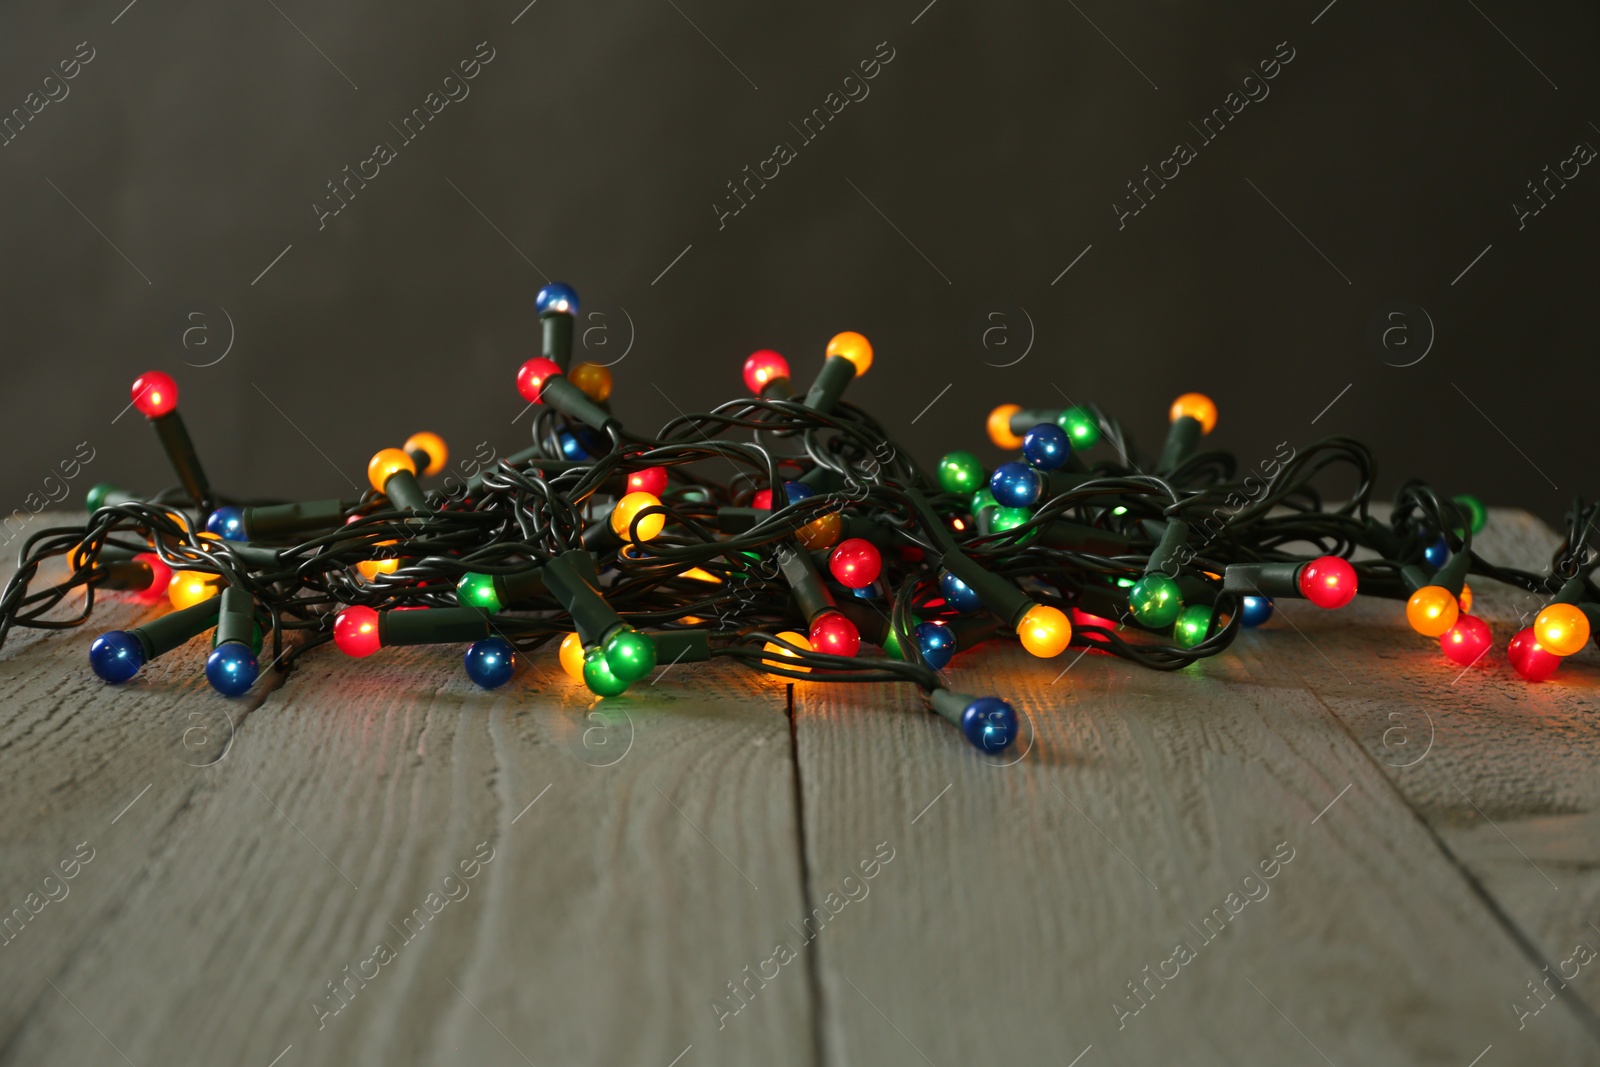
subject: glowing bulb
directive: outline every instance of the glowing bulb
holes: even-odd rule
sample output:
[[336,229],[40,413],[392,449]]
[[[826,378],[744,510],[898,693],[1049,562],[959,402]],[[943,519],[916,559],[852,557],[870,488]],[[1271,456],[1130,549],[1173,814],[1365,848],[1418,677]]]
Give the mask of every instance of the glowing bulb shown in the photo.
[[[997,507],[991,519],[991,527],[994,532],[1007,532],[1020,526],[1031,520],[1032,516],[1030,509],[1023,507]],[[1019,540],[1027,541],[1032,535],[1031,531]]]
[[825,354],[829,357],[838,356],[846,359],[854,365],[856,378],[862,376],[869,370],[873,360],[872,346],[864,336],[855,332],[846,331],[835,335],[828,343]]
[[1015,630],[1025,649],[1031,654],[1040,658],[1051,658],[1058,655],[1068,647],[1072,634],[1072,627],[1066,615],[1055,607],[1036,603],[1024,615],[1017,625]]
[[668,475],[666,467],[647,467],[629,473],[627,477],[627,488],[629,492],[643,492],[651,494],[659,498],[666,490],[668,483]]
[[367,470],[369,482],[374,490],[382,493],[389,478],[399,471],[404,470],[414,475],[416,471],[415,463],[404,451],[394,448],[385,448],[374,454],[370,460]]
[[[618,501],[611,513],[610,522],[613,532],[625,540],[633,540],[630,530],[636,517],[644,509],[661,506],[661,501],[651,493],[641,491],[628,493]],[[637,540],[641,542],[651,540],[660,534],[665,527],[666,515],[654,514],[639,520],[637,528]]]
[[448,460],[448,449],[445,442],[438,434],[426,431],[421,431],[410,436],[403,444],[403,450],[408,454],[419,451],[427,455],[427,464],[421,474],[432,476],[443,470]]
[[580,308],[578,294],[571,286],[560,282],[550,282],[539,290],[536,296],[536,312],[540,315],[556,312],[577,316]]
[[1209,397],[1199,393],[1186,393],[1176,399],[1171,406],[1169,413],[1170,421],[1176,422],[1180,417],[1187,416],[1193,418],[1201,424],[1202,434],[1209,434],[1216,425],[1218,415],[1216,405]]
[[344,609],[336,616],[334,624],[334,641],[338,648],[347,655],[358,658],[366,657],[376,652],[380,648],[378,612],[370,607],[355,605]]
[[[801,673],[809,673],[813,668],[801,663],[792,663],[783,661],[799,659],[799,653],[778,643],[769,641],[763,647],[764,661],[771,660],[775,665]],[[812,651],[812,644],[806,636],[793,631],[784,631],[776,635],[779,639],[806,651]]]
[[1492,646],[1491,630],[1483,620],[1469,615],[1461,615],[1456,622],[1440,639],[1441,648],[1446,656],[1460,665],[1469,666],[1477,662]]
[[1336,609],[1347,605],[1358,592],[1358,581],[1356,573],[1348,561],[1336,556],[1322,556],[1301,566],[1298,577],[1298,585],[1302,595],[1316,605],[1325,609]]
[[830,571],[840,583],[852,589],[863,589],[875,581],[881,572],[882,558],[877,548],[869,542],[861,538],[849,538],[834,547],[828,561]]
[[711,573],[700,567],[696,566],[683,571],[679,577],[687,578],[710,583],[721,583],[722,579],[716,575]]
[[1542,681],[1550,677],[1560,665],[1561,658],[1543,648],[1539,643],[1534,628],[1526,628],[1513,637],[1507,648],[1507,658],[1520,676],[1529,681]]
[[591,691],[601,697],[614,697],[623,694],[630,684],[616,677],[611,668],[603,648],[595,647],[585,653],[583,672],[584,681]]
[[141,375],[132,382],[131,395],[133,405],[145,416],[152,419],[165,415],[175,410],[178,402],[178,391],[175,381],[167,374],[157,371],[150,371]]
[[1480,533],[1486,525],[1489,517],[1488,510],[1481,500],[1469,494],[1462,494],[1452,498],[1453,502],[1466,512],[1471,530],[1475,534]]
[[1129,588],[1128,593],[1130,607],[1136,619],[1142,624],[1153,629],[1164,629],[1175,624],[1183,609],[1180,589],[1176,581],[1162,574],[1157,573],[1144,576]]
[[1456,624],[1462,605],[1443,587],[1430,585],[1422,587],[1412,594],[1407,603],[1406,612],[1408,622],[1417,633],[1429,637],[1439,637]]
[[613,389],[613,378],[608,368],[598,364],[584,362],[573,366],[567,373],[568,380],[579,388],[588,398],[596,403],[602,403],[608,399]]
[[1183,648],[1192,648],[1204,641],[1208,635],[1212,619],[1212,609],[1205,605],[1191,605],[1184,608],[1175,624],[1173,634],[1176,643]]
[[554,361],[541,357],[536,357],[525,362],[518,371],[516,382],[519,393],[530,403],[541,403],[540,396],[545,383],[551,377],[561,375],[560,367]]
[[133,559],[146,563],[150,568],[152,576],[149,586],[145,589],[134,594],[134,599],[143,603],[155,603],[168,593],[174,573],[172,569],[154,553],[140,553]]
[[829,610],[818,615],[811,625],[809,635],[811,645],[815,651],[838,656],[855,657],[860,647],[859,631],[849,619],[837,611]]
[[379,574],[392,574],[399,568],[399,558],[392,558],[361,560],[356,563],[357,571],[369,582],[375,580]]
[[218,576],[204,572],[189,570],[180,570],[173,573],[167,588],[167,595],[173,607],[179,609],[190,607],[219,594],[219,590],[217,586]]
[[1010,426],[1011,417],[1022,410],[1019,404],[1006,404],[997,407],[991,411],[986,422],[986,430],[992,442],[998,447],[1007,451],[1015,451],[1022,447],[1023,439],[1012,432]]
[[1458,598],[1459,609],[1461,613],[1469,613],[1473,602],[1473,595],[1470,586],[1463,583],[1462,591]]
[[843,531],[843,521],[840,513],[828,513],[803,526],[795,532],[796,540],[808,549],[823,549],[831,547],[837,542]]
[[468,572],[459,579],[456,586],[458,603],[465,607],[477,607],[493,613],[499,612],[503,606],[495,589],[492,575],[474,572]]
[[1586,615],[1578,607],[1568,604],[1550,604],[1540,611],[1533,627],[1538,644],[1545,650],[1554,655],[1563,657],[1572,655],[1583,649],[1590,637],[1590,624]]
[[1073,407],[1065,410],[1058,416],[1057,423],[1068,435],[1073,449],[1080,451],[1090,448],[1100,439],[1100,429],[1094,417],[1084,409],[1079,407]]
[[580,637],[576,632],[569,632],[563,639],[559,648],[559,661],[564,672],[575,681],[584,682],[584,670],[585,654]]
[[983,465],[976,456],[967,451],[955,451],[944,456],[939,462],[937,476],[940,487],[947,492],[968,495],[985,485]]
[[764,349],[753,353],[746,359],[743,369],[743,379],[750,392],[760,395],[765,387],[776,379],[790,379],[790,368],[784,357],[775,351]]
[[603,646],[607,663],[613,675],[626,684],[631,684],[643,678],[653,670],[657,661],[655,645],[649,637],[630,627],[620,627],[609,636]]

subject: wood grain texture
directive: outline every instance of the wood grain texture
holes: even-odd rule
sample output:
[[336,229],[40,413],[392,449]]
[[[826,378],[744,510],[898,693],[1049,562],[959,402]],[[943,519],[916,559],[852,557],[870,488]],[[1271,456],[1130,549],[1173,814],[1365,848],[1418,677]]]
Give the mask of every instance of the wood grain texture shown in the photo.
[[[1094,1046],[1082,1063],[1320,1063],[1467,1064],[1492,1044],[1513,1062],[1592,1063],[1599,1054],[1591,1015],[1566,997],[1522,1026],[1509,1006],[1548,959],[1522,935],[1523,925],[1482,896],[1427,821],[1470,805],[1449,801],[1447,770],[1469,795],[1576,798],[1585,762],[1536,730],[1499,736],[1480,728],[1461,740],[1471,757],[1444,759],[1439,749],[1406,773],[1376,761],[1399,746],[1387,713],[1457,700],[1438,648],[1408,649],[1398,603],[1327,613],[1300,603],[1281,605],[1277,622],[1241,638],[1231,654],[1167,675],[1092,655],[1052,683],[1057,670],[1013,650],[968,654],[951,666],[951,685],[964,692],[1004,692],[1032,714],[1037,746],[1012,767],[983,760],[903,691],[883,690],[873,702],[826,685],[797,685],[796,715],[813,904],[877,841],[893,841],[899,853],[862,903],[849,905],[816,941],[829,1062],[1062,1062]],[[1296,855],[1213,941],[1198,926],[1281,841]],[[1137,1005],[1126,985],[1161,969],[1181,939],[1198,953],[1134,1015],[1122,1017],[1112,1004]],[[1515,721],[1524,689],[1474,676],[1473,706]],[[1505,757],[1525,736],[1538,748],[1569,753],[1547,781],[1540,766]],[[1414,811],[1409,776],[1423,768],[1439,778]]]

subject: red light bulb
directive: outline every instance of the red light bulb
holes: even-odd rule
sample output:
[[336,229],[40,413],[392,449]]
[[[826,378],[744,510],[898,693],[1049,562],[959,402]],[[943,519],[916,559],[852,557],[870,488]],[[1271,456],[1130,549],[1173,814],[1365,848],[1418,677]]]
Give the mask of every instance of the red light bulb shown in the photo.
[[753,495],[751,501],[751,507],[756,509],[765,510],[771,510],[772,506],[772,491],[769,489],[759,489]]
[[1532,627],[1521,631],[1512,638],[1507,649],[1507,658],[1520,676],[1529,681],[1536,682],[1548,679],[1560,665],[1561,658],[1545,649],[1539,643]]
[[176,408],[178,400],[178,390],[173,377],[158,371],[149,371],[134,380],[130,391],[133,404],[144,416],[152,419],[168,414]]
[[764,349],[755,352],[748,357],[744,364],[743,373],[744,382],[752,393],[759,395],[768,383],[780,378],[787,380],[790,376],[790,369],[784,357],[775,351]]
[[133,558],[137,561],[144,562],[150,567],[152,574],[151,583],[146,589],[135,593],[135,599],[144,603],[156,603],[166,596],[173,574],[172,569],[154,553],[140,553]]
[[665,467],[650,467],[629,473],[627,482],[628,492],[646,492],[658,498],[662,496],[668,484],[668,475]]
[[334,625],[334,640],[341,651],[350,656],[359,658],[371,655],[380,648],[379,635],[379,613],[372,608],[358,605],[346,608],[337,615]]
[[1461,615],[1456,623],[1440,639],[1441,648],[1446,656],[1453,661],[1464,666],[1469,666],[1477,662],[1492,646],[1492,635],[1489,627],[1482,619],[1468,615]]
[[536,357],[525,362],[519,370],[516,379],[518,392],[530,403],[539,403],[543,385],[550,377],[562,374],[560,368],[554,361],[541,357]]
[[1323,556],[1309,562],[1300,569],[1298,583],[1302,595],[1316,605],[1325,609],[1336,609],[1345,606],[1355,597],[1358,587],[1358,579],[1353,567],[1343,558],[1332,556]]
[[878,578],[882,567],[882,559],[877,547],[862,538],[850,538],[836,545],[829,558],[829,568],[834,577],[842,584],[853,589],[865,588]]
[[836,611],[826,611],[818,616],[809,629],[809,638],[814,651],[847,657],[856,657],[860,644],[860,636],[856,627],[848,618]]

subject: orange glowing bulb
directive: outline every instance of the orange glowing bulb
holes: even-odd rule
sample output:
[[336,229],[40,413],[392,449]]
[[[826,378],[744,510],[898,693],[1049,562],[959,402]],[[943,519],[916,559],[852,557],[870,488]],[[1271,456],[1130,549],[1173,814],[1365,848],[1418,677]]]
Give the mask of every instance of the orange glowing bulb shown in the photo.
[[1577,653],[1588,643],[1591,630],[1588,618],[1578,607],[1568,604],[1550,604],[1538,613],[1533,628],[1538,645],[1552,654],[1565,657]]
[[1426,637],[1439,637],[1451,629],[1456,624],[1461,608],[1456,599],[1446,588],[1430,585],[1421,588],[1411,595],[1406,606],[1406,615],[1409,623],[1416,632]]
[[423,431],[414,434],[404,442],[403,449],[407,454],[418,451],[424,452],[429,459],[422,473],[427,476],[438,474],[446,465],[448,458],[448,447],[440,436],[431,432]]
[[369,481],[375,491],[383,492],[388,479],[402,469],[414,475],[417,468],[410,456],[400,449],[392,448],[385,448],[374,454],[369,463],[367,470]]
[[855,332],[847,331],[835,335],[827,344],[826,357],[838,356],[846,359],[854,365],[856,377],[864,375],[870,368],[873,358],[872,346],[864,336]]
[[583,682],[584,651],[579,635],[575,632],[569,632],[562,640],[559,651],[560,664],[567,675],[578,682]]
[[568,381],[575,385],[597,404],[608,400],[613,388],[613,379],[609,370],[604,366],[586,362],[573,366],[566,374]]
[[1068,647],[1072,634],[1072,627],[1066,615],[1058,609],[1048,605],[1036,604],[1028,610],[1016,626],[1016,632],[1026,650],[1038,658],[1051,658],[1057,656]]
[[688,569],[681,573],[680,577],[713,583],[721,583],[722,579],[700,567],[696,566]]
[[175,609],[183,609],[200,603],[218,594],[217,576],[204,572],[188,570],[175,571],[169,582],[167,591],[169,600]]
[[[658,497],[646,492],[636,491],[624,495],[613,508],[610,519],[612,530],[623,539],[631,539],[630,529],[637,515],[645,509],[662,505]],[[648,541],[659,535],[665,527],[666,515],[656,514],[640,519],[637,528],[637,540]]]
[[1462,592],[1458,597],[1459,610],[1461,614],[1469,614],[1471,609],[1473,600],[1472,590],[1469,585],[1463,584]]
[[823,549],[832,547],[839,539],[843,531],[842,516],[838,513],[831,513],[822,516],[803,526],[795,534],[796,539],[807,549]]
[[997,447],[1009,451],[1019,450],[1023,444],[1023,439],[1012,432],[1010,426],[1011,417],[1022,410],[1019,404],[1006,404],[995,408],[987,418],[986,429],[991,440]]
[[[812,668],[804,664],[783,662],[783,660],[798,659],[798,653],[775,642],[767,642],[763,647],[764,661],[770,658],[775,665],[801,673],[809,673]],[[775,635],[780,639],[805,651],[812,651],[812,646],[807,636],[793,631],[785,631]]]
[[1208,397],[1199,393],[1187,393],[1174,400],[1169,412],[1170,421],[1174,422],[1181,417],[1186,416],[1193,418],[1201,424],[1202,434],[1209,434],[1215,427],[1218,416],[1216,404]]

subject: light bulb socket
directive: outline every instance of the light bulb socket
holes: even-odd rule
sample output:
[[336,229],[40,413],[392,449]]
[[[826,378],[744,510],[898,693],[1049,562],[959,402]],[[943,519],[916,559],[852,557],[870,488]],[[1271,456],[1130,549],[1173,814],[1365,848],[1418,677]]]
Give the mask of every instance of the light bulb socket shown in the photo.
[[1144,575],[1161,574],[1176,579],[1184,561],[1179,559],[1180,554],[1186,550],[1190,527],[1184,520],[1169,520],[1148,560],[1144,571]]
[[1401,583],[1407,596],[1424,587],[1435,584],[1432,573],[1433,569],[1424,564],[1408,564],[1401,567],[1400,572]]
[[1240,595],[1264,596],[1271,598],[1288,598],[1305,599],[1298,582],[1298,575],[1305,563],[1300,561],[1280,561],[1264,563],[1242,564],[1230,564],[1225,568],[1223,591]]
[[625,542],[612,528],[609,517],[604,520],[590,524],[583,529],[580,539],[584,549],[598,556],[614,554]]
[[610,425],[617,421],[605,409],[595,403],[581,390],[564,376],[553,376],[544,381],[539,394],[540,402],[602,433],[607,432]]
[[541,354],[556,363],[564,375],[568,371],[571,359],[575,321],[572,314],[562,311],[547,311],[540,316],[541,320],[542,343]]
[[268,540],[311,531],[336,528],[344,524],[346,507],[343,501],[334,499],[242,508],[244,526],[247,540]]
[[181,484],[191,500],[205,517],[215,508],[210,487],[189,434],[179,412],[175,409],[167,413],[148,420],[155,430]]
[[566,609],[585,648],[597,646],[608,633],[624,621],[605,600],[598,587],[598,576],[593,556],[583,550],[569,550],[551,559],[543,568],[544,581],[551,595]]
[[224,589],[218,598],[218,614],[214,644],[220,644],[230,641],[238,641],[250,647],[254,639],[256,626],[254,617],[255,603],[248,590],[230,585]]
[[1122,534],[1082,524],[1062,520],[1050,523],[1043,528],[1040,535],[1040,544],[1047,548],[1073,551],[1102,556],[1118,556],[1128,554],[1132,544],[1131,539]]
[[704,629],[683,629],[679,630],[657,631],[645,633],[655,646],[657,662],[661,664],[670,664],[680,662],[704,662],[710,659],[709,631]]
[[1567,604],[1581,607],[1587,596],[1585,580],[1579,576],[1566,581],[1562,587],[1548,603],[1553,604]]
[[843,489],[845,485],[844,475],[830,467],[819,465],[814,467],[801,476],[797,480],[813,489],[820,494],[826,494]]
[[922,521],[925,533],[933,541],[941,556],[940,564],[974,592],[987,608],[1012,627],[1035,603],[1008,579],[994,574],[962,552],[951,531],[940,519],[919,490],[908,488],[907,493]]
[[476,607],[451,607],[401,611],[385,610],[378,613],[379,644],[383,647],[410,645],[469,643],[491,636],[490,613]]
[[146,662],[182,645],[215,625],[220,609],[220,598],[213,596],[199,603],[167,614],[151,622],[125,631],[138,640],[144,651]]
[[927,694],[927,703],[932,710],[960,729],[963,725],[963,717],[966,710],[977,698],[940,687]]
[[1171,423],[1165,443],[1156,467],[1156,473],[1162,474],[1172,471],[1193,454],[1203,434],[1203,424],[1197,419],[1188,415],[1181,415]]
[[502,607],[508,608],[519,602],[523,602],[546,596],[548,592],[545,582],[543,567],[533,567],[506,574],[492,576],[493,589]]
[[796,603],[808,625],[823,612],[836,609],[837,605],[810,553],[788,542],[782,542],[775,547],[775,555],[781,572],[790,587]]
[[795,391],[791,382],[787,376],[770,378],[762,387],[758,397],[765,400],[788,401],[794,399]]
[[1471,560],[1470,553],[1464,551],[1455,553],[1437,570],[1428,584],[1442,586],[1454,596],[1459,598],[1466,578],[1470,570]]
[[803,402],[806,407],[821,414],[830,414],[845,390],[856,375],[855,364],[841,356],[829,356],[825,360],[822,368],[809,390]]
[[103,550],[98,563],[94,568],[94,577],[92,583],[95,587],[112,590],[147,591],[154,580],[154,569],[144,560],[122,559],[106,560]]
[[402,468],[393,472],[384,482],[384,494],[397,509],[422,513],[429,511],[425,492],[417,481],[415,474]]

